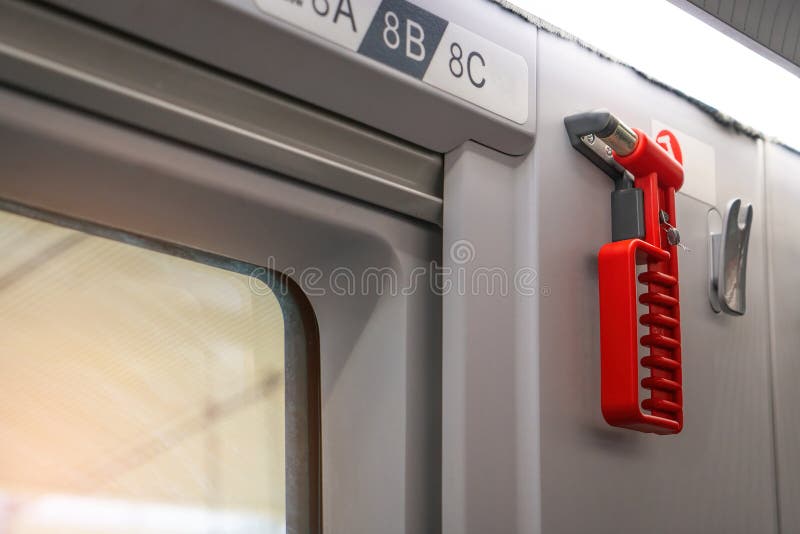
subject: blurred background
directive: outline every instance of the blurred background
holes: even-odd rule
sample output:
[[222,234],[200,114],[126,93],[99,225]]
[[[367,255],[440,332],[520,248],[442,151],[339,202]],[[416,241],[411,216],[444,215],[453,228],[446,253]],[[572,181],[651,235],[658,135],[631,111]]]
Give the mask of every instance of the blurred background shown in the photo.
[[0,388],[4,402],[0,404],[0,534],[246,533],[285,531],[284,393],[284,326],[279,301],[261,286],[255,295],[246,276],[0,211],[0,366]]

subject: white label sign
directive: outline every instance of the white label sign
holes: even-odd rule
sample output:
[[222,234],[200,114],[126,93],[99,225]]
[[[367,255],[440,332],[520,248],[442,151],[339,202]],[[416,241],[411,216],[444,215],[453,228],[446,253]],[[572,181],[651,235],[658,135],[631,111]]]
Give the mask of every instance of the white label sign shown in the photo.
[[353,51],[357,50],[382,0],[255,0],[257,7],[263,11],[275,16]]
[[496,44],[473,33],[453,23],[449,23],[423,80],[431,85],[521,124],[525,123],[528,116],[527,95],[528,67],[526,61],[521,56],[511,53]]
[[321,37],[421,80],[430,85],[520,124],[524,124],[528,118],[528,67],[524,58],[488,40],[437,16],[405,0],[253,0],[259,9]]

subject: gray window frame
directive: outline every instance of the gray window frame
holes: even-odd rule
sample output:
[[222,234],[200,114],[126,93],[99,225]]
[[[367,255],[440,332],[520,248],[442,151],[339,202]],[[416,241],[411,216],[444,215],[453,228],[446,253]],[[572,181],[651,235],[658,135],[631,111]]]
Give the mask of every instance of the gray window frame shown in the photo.
[[284,323],[285,480],[287,531],[291,533],[308,533],[321,532],[321,438],[320,355],[318,324],[310,302],[300,287],[289,277],[272,269],[195,249],[68,217],[51,212],[0,199],[0,210],[63,227],[87,234],[195,262],[257,279],[272,291],[280,306]]
[[[216,156],[171,140],[116,123],[0,85],[0,138],[5,154],[0,166],[0,199],[131,234],[175,246],[288,273],[319,267],[327,272],[339,265],[357,269],[390,267],[407,280],[414,269],[427,267],[432,260],[441,261],[441,231],[437,226],[405,217],[274,173]],[[408,295],[342,295],[329,291],[318,295],[306,291],[319,324],[321,431],[321,522],[327,532],[436,532],[441,526],[441,298],[425,290]],[[321,532],[311,525],[289,532]]]

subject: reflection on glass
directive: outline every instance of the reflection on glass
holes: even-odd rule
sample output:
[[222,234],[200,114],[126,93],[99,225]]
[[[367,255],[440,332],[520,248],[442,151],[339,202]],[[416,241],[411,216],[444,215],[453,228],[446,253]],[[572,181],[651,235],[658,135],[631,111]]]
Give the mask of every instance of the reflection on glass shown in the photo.
[[42,534],[269,533],[285,531],[284,378],[284,325],[280,305],[274,294],[254,293],[244,275],[0,211],[0,460],[0,534]]

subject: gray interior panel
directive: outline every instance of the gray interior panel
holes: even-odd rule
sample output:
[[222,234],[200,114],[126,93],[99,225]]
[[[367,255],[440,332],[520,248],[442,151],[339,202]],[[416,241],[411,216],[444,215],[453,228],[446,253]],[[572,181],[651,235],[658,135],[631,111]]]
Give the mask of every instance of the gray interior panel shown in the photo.
[[775,411],[775,427],[777,447],[777,469],[780,492],[781,529],[786,533],[800,531],[800,441],[800,414],[797,409],[800,404],[800,390],[796,380],[800,373],[800,257],[798,206],[800,202],[800,159],[797,154],[778,146],[768,144],[766,152],[766,192],[769,211],[768,230],[769,238],[770,289]]
[[[325,533],[559,534],[800,532],[800,387],[800,299],[793,294],[800,285],[797,202],[800,197],[800,158],[784,148],[736,133],[688,102],[631,70],[536,27],[491,1],[411,0],[416,4],[526,58],[529,69],[529,120],[522,126],[257,11],[253,0],[0,0],[0,198],[287,272],[306,290],[318,318],[321,338],[322,388],[323,523]],[[713,172],[686,160],[686,182],[707,180],[713,195],[676,195],[677,225],[687,249],[679,251],[685,427],[679,435],[658,436],[610,427],[601,416],[597,252],[611,238],[610,179],[569,145],[563,117],[605,107],[628,124],[649,133],[655,120],[699,140],[711,153]],[[747,264],[747,313],[739,317],[713,313],[709,301],[709,214],[738,196],[755,208]],[[691,8],[754,39],[796,70],[800,51],[800,3],[775,0],[691,0]],[[373,270],[372,284],[342,290],[332,276],[344,268],[360,285]],[[430,276],[443,264],[451,285],[435,288],[418,273]]]
[[528,63],[530,96],[528,122],[521,126],[412,78],[257,11],[253,0],[173,0],[162,2],[143,0],[112,2],[105,0],[50,0],[55,4],[110,25],[201,61],[333,111],[440,153],[448,152],[471,139],[509,154],[523,154],[531,148],[536,120],[534,101],[536,50],[535,33],[527,22],[491,2],[452,0],[415,0],[415,4],[464,27],[524,57]]
[[439,155],[272,92],[221,75],[78,21],[20,1],[4,0],[0,3],[0,80],[10,84],[252,164],[264,167],[368,202],[432,222],[440,222],[442,159]]
[[541,297],[546,292],[537,275],[536,199],[534,193],[533,156],[509,157],[474,143],[468,143],[446,157],[444,233],[444,263],[453,284],[443,295],[442,396],[442,503],[443,533],[450,534],[518,533],[533,534],[540,531],[539,420],[540,393],[537,312]]
[[[346,266],[358,276],[368,268],[392,268],[401,280],[440,257],[441,235],[438,228],[338,197],[300,183],[222,160],[159,138],[107,123],[2,89],[0,93],[0,143],[4,148],[0,171],[0,197],[42,209],[260,265],[267,265],[293,275],[310,299],[320,327],[322,391],[323,531],[333,533],[381,533],[437,532],[439,528],[440,448],[440,299],[424,288],[406,295],[393,292],[387,280],[371,291],[351,294],[333,291],[329,281],[332,268]],[[325,273],[321,282],[310,284],[303,274],[310,267]]]
[[[694,532],[765,533],[778,531],[771,419],[765,242],[765,208],[760,144],[727,131],[688,103],[642,79],[629,69],[608,62],[570,42],[540,32],[539,54],[539,136],[534,151],[539,203],[538,221],[540,278],[552,294],[540,303],[542,520],[544,533]],[[564,115],[607,107],[628,124],[649,132],[653,118],[709,144],[716,152],[717,208],[721,210],[730,198],[739,196],[753,204],[755,212],[748,260],[747,315],[740,317],[713,314],[709,304],[707,214],[711,206],[679,193],[677,200],[677,225],[690,252],[679,252],[680,268],[685,428],[678,436],[656,436],[610,427],[601,417],[597,252],[610,239],[611,219],[609,200],[611,180],[570,146],[563,124]]]

